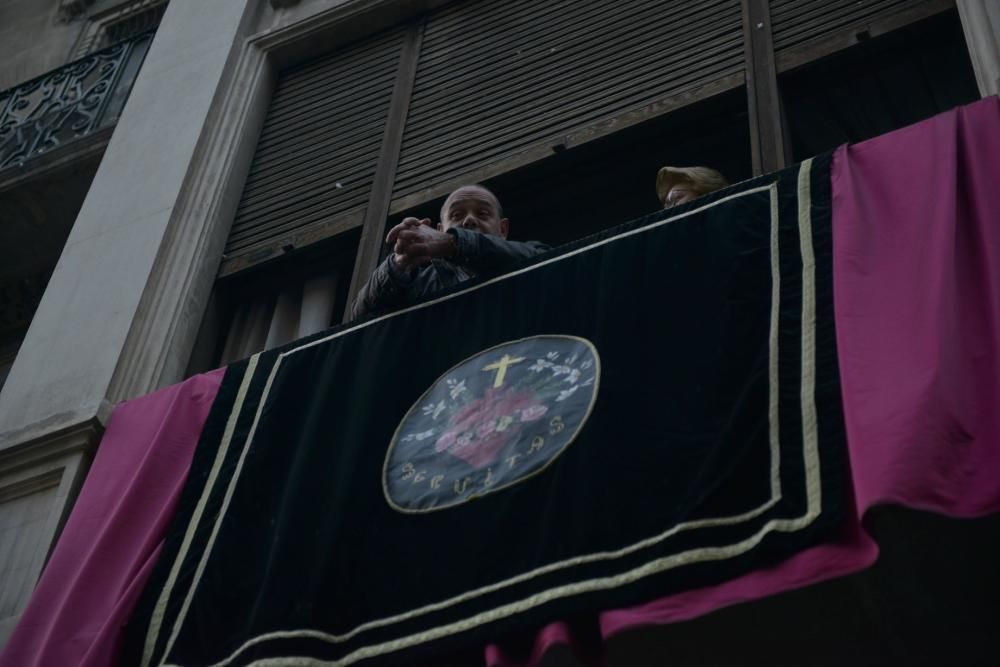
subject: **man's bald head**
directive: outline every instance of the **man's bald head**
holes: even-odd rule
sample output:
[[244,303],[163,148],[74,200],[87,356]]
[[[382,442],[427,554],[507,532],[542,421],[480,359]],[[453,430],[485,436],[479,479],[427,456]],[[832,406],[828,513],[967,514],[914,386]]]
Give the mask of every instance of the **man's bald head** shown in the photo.
[[479,185],[464,185],[452,192],[446,199],[441,210],[441,221],[437,227],[443,232],[452,227],[460,227],[506,238],[509,230],[509,221],[503,217],[502,207],[498,199],[491,191]]

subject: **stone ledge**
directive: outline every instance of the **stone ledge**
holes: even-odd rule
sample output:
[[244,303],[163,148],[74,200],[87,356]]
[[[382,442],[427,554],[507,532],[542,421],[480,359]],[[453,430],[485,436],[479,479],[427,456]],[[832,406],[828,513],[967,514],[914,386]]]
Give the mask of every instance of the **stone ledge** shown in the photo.
[[21,471],[36,468],[42,464],[74,454],[85,453],[95,448],[105,429],[97,417],[61,428],[32,439],[22,441],[0,450],[0,485],[5,477]]
[[[20,467],[20,460],[33,461],[36,456],[45,456],[37,443],[48,443],[42,447],[50,453],[55,448],[74,441],[78,435],[93,429],[99,438],[115,406],[104,398],[96,408],[82,408],[78,410],[59,413],[42,420],[21,427],[0,432],[0,475],[9,466]],[[0,410],[0,421],[4,414]]]
[[[4,579],[1,594],[7,602],[5,615],[0,618],[0,648],[6,642],[28,602],[32,591],[71,512],[104,428],[94,418],[56,431],[47,436],[19,444],[0,452],[0,513],[10,528],[1,535],[9,567],[16,567],[17,576]],[[25,502],[33,495],[36,512],[42,510],[33,520],[25,522]]]

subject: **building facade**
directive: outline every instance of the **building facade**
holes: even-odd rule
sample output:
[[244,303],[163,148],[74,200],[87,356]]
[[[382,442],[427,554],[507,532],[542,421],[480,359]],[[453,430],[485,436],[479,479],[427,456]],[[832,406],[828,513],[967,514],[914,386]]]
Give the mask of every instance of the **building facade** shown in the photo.
[[709,164],[736,181],[908,124],[1000,90],[1000,9],[990,0],[875,0],[871,1],[707,0],[700,2],[488,2],[484,0],[231,0],[219,1],[22,0],[0,4],[0,317],[0,549],[6,563],[0,577],[0,641],[11,631],[73,502],[114,404],[345,320],[351,300],[381,258],[386,225],[414,214],[433,216],[447,192],[464,183],[484,182],[499,193],[518,237],[562,243],[657,209],[653,178],[662,164]]

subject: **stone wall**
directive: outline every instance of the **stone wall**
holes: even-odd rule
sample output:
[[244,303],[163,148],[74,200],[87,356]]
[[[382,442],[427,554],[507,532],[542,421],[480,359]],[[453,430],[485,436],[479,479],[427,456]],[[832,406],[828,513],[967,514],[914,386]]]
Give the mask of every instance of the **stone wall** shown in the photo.
[[68,62],[85,22],[81,17],[67,21],[65,10],[61,11],[65,0],[3,0],[0,4],[0,92],[57,68]]

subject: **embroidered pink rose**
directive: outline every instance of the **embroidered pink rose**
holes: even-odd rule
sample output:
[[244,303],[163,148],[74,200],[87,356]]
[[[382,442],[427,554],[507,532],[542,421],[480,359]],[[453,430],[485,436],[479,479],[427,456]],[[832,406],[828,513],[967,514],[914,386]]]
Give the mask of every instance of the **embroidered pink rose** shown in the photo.
[[546,405],[536,404],[522,410],[521,409],[520,418],[522,422],[528,422],[537,420],[545,414],[548,409]]
[[440,452],[452,447],[455,443],[457,435],[454,431],[447,431],[438,438],[435,445],[435,451]]
[[526,409],[537,405],[532,395],[506,388],[490,388],[483,397],[465,405],[450,418],[448,429],[437,441],[435,447],[436,451],[446,450],[477,468],[484,466],[493,461],[498,453],[518,433],[518,423],[514,418]]
[[491,463],[496,457],[499,452],[508,443],[508,437],[502,433],[494,433],[484,438],[473,441],[467,448],[460,450],[451,450],[452,454],[458,456],[474,467],[481,468]]
[[476,429],[476,436],[480,438],[484,438],[495,431],[497,423],[495,420],[490,420],[479,425]]

